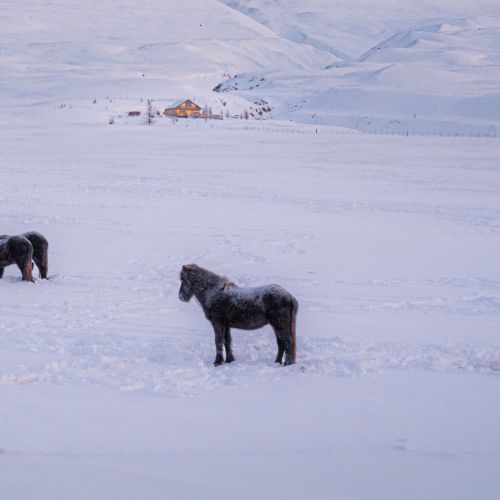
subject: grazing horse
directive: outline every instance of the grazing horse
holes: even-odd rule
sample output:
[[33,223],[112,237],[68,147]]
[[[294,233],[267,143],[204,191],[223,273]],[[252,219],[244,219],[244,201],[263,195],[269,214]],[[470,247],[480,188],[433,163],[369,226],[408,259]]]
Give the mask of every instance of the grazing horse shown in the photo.
[[37,266],[42,279],[47,279],[48,267],[48,243],[44,236],[36,232],[30,232],[17,236],[0,235],[0,278],[2,278],[5,267],[12,264],[17,264],[22,274],[23,281],[29,281],[34,282],[32,274],[33,259]]
[[285,353],[285,365],[295,364],[296,356],[296,316],[298,309],[298,302],[290,293],[278,285],[273,284],[252,288],[241,288],[230,282],[226,278],[204,269],[193,263],[182,267],[180,274],[181,285],[179,292],[180,301],[188,302],[194,294],[202,307],[206,317],[212,324],[215,334],[216,356],[214,365],[219,365],[224,362],[223,353],[223,345],[226,352],[226,364],[235,360],[231,348],[231,327],[246,330],[252,330],[270,324],[275,332],[278,348],[278,353],[275,361],[281,364]]

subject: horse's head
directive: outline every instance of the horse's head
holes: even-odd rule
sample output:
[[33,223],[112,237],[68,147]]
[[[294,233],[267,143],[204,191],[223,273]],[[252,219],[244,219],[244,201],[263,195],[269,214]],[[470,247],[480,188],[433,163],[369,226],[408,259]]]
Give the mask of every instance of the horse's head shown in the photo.
[[192,297],[194,293],[194,287],[193,280],[191,275],[192,267],[194,265],[188,265],[182,267],[180,274],[181,285],[179,291],[179,298],[181,301],[188,302]]

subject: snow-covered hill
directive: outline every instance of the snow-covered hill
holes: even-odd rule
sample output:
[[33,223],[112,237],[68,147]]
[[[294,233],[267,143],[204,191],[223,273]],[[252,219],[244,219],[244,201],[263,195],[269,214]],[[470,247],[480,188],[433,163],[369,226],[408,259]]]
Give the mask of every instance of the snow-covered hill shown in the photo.
[[[286,40],[250,18],[214,0],[187,0],[181,3],[175,0],[138,2],[134,0],[119,2],[90,0],[85,2],[74,0],[43,3],[33,0],[22,2],[6,0],[1,7],[0,30],[3,34],[0,52],[0,88],[3,106],[19,111],[19,106],[71,105],[75,115],[80,111],[82,119],[86,119],[86,111],[95,98],[98,102],[92,109],[97,113],[105,111],[98,104],[106,98],[107,115],[139,105],[140,99],[154,99],[161,102],[189,96],[203,103],[221,105],[219,97],[210,90],[225,77],[244,71],[266,71],[270,68],[293,69],[299,70],[334,63],[337,58],[311,47]],[[236,104],[234,111],[238,111],[246,106]]]
[[[246,14],[286,39],[332,53],[342,61],[312,73],[308,71],[283,74],[280,70],[266,76],[270,82],[264,91],[246,83],[257,75],[241,75],[237,78],[239,94],[251,99],[251,95],[267,95],[277,108],[275,113],[297,121],[345,125],[373,131],[453,132],[465,129],[484,133],[497,127],[500,119],[500,90],[498,84],[500,77],[500,3],[487,0],[473,3],[454,0],[439,2],[422,1],[372,2],[361,0],[328,2],[323,0],[285,2],[264,0],[222,0],[229,6]],[[235,80],[222,86],[234,92]]]
[[0,118],[7,121],[14,116],[46,120],[47,110],[67,105],[73,111],[58,119],[99,122],[142,105],[144,99],[156,99],[159,108],[173,99],[188,97],[232,116],[265,102],[273,111],[262,116],[303,122],[340,125],[377,132],[386,131],[495,133],[500,119],[500,5],[492,0],[429,2],[392,1],[370,2],[366,0],[343,1],[233,0],[206,0],[125,2],[60,0],[49,2],[5,0],[0,22],[3,37],[0,50],[0,89],[4,98]]

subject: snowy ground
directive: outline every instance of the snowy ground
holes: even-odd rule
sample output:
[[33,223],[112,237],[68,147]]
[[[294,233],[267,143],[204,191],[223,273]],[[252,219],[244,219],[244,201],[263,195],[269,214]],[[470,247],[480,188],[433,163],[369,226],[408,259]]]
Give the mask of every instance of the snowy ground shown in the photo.
[[[35,228],[50,239],[50,282],[21,283],[17,269],[9,267],[0,283],[0,476],[3,497],[11,499],[127,498],[314,498],[385,499],[498,498],[500,457],[500,342],[498,335],[500,312],[500,176],[498,139],[342,135],[295,126],[269,123],[266,130],[215,129],[204,123],[161,123],[153,127],[126,125],[2,125],[0,163],[0,228],[11,235]],[[277,282],[289,289],[300,301],[298,365],[286,369],[273,365],[275,346],[271,329],[234,333],[236,364],[213,368],[213,335],[198,305],[178,302],[178,269],[194,261],[243,285]]]
[[[143,0],[86,0],[3,0],[0,21],[0,234],[39,230],[50,239],[50,281],[22,284],[17,269],[9,267],[0,283],[0,498],[11,500],[247,499],[388,500],[497,499],[500,488],[500,163],[500,65],[500,9],[497,0],[378,0]],[[276,349],[272,331],[234,332],[235,364],[214,368],[213,334],[197,303],[180,303],[177,297],[180,266],[192,261],[227,276],[242,286],[279,282],[298,298],[298,365],[284,369],[273,364]],[[231,117],[248,110],[252,119],[209,122],[158,120],[153,128],[144,126],[144,117],[127,118],[129,110],[144,110],[148,98],[160,112],[169,102],[189,98]]]

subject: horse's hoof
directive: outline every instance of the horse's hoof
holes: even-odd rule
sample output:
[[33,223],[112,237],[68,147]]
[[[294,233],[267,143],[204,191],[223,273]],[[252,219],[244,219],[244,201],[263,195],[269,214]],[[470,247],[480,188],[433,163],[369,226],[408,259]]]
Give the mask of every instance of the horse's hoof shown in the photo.
[[224,360],[223,362],[223,359],[216,359],[213,364],[214,366],[218,366],[223,364]]
[[226,363],[231,363],[235,360],[234,356],[233,358],[226,359],[225,362]]

